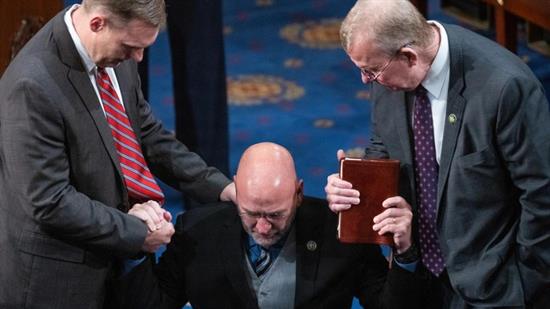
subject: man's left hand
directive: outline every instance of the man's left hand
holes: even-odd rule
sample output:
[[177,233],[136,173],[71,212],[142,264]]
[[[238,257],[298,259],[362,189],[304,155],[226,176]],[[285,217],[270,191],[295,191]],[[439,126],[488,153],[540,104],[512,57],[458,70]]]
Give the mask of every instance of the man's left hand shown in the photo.
[[385,210],[374,218],[373,230],[377,231],[379,235],[387,233],[392,233],[396,251],[399,254],[404,252],[411,246],[412,242],[411,236],[412,216],[411,206],[407,203],[405,199],[399,196],[391,197],[383,201],[382,206],[387,209]]

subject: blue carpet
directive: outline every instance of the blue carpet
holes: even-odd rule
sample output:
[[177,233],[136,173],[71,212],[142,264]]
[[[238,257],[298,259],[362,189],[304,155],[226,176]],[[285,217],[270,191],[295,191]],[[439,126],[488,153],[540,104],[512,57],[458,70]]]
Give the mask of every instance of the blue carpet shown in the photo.
[[[369,88],[361,83],[359,71],[353,66],[339,46],[338,37],[338,25],[355,0],[233,0],[224,2],[224,14],[227,73],[228,77],[230,148],[230,169],[233,174],[241,154],[249,145],[262,141],[273,141],[286,146],[294,155],[299,175],[305,181],[305,194],[323,198],[326,177],[337,170],[336,151],[339,147],[358,156],[368,141],[370,120]],[[167,33],[161,32],[156,42],[150,49],[150,102],[156,115],[169,130],[174,128],[173,102],[170,59]],[[517,55],[525,60],[545,86],[546,92],[550,93],[550,59],[527,48],[521,36]],[[429,18],[451,23],[462,24],[458,20],[443,13],[439,7],[439,1],[431,0],[429,4]],[[164,185],[167,196],[167,206],[177,213],[181,208],[181,195]],[[488,31],[477,31],[491,38],[495,35]],[[79,1],[65,0],[68,5]]]
[[[340,147],[359,156],[368,141],[370,120],[369,89],[360,82],[360,74],[340,48],[338,40],[338,25],[355,1],[349,0],[224,0],[224,19],[229,102],[230,165],[233,174],[241,153],[251,144],[262,141],[278,142],[288,148],[294,155],[299,175],[304,179],[306,194],[323,198],[326,177],[337,170],[335,154]],[[163,32],[150,50],[150,101],[156,114],[170,130],[174,128],[173,103],[170,60],[167,35]],[[518,54],[531,68],[544,85],[548,96],[550,92],[550,59],[527,48],[523,37],[519,38]],[[451,23],[462,24],[457,20],[441,11],[439,1],[431,0],[429,4],[429,18]],[[162,186],[167,196],[167,207],[174,213],[181,211],[181,195],[166,186]],[[488,31],[477,31],[493,39],[494,33]],[[68,0],[66,4],[77,2]]]

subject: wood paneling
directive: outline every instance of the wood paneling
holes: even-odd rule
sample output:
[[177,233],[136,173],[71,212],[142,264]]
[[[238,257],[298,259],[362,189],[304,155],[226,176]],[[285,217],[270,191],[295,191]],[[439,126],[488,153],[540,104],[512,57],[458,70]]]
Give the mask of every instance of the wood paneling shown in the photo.
[[47,21],[63,8],[63,0],[0,0],[0,74],[3,73],[10,59],[12,42],[16,33],[21,26],[22,20],[31,17],[42,17],[44,21]]
[[485,1],[493,6],[494,10],[496,38],[499,43],[515,53],[517,46],[517,18],[521,18],[527,21],[545,29],[550,31],[550,0],[483,0]]

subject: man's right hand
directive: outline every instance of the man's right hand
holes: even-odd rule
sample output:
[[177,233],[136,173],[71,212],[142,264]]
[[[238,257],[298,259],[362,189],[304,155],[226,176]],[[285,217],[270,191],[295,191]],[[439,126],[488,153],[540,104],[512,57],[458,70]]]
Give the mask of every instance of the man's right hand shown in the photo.
[[[359,191],[352,188],[352,184],[348,182],[341,179],[338,174],[333,174],[327,177],[327,185],[325,186],[326,198],[329,203],[329,206],[332,211],[336,213],[350,208],[353,205],[359,204]],[[339,161],[345,157],[344,151],[340,149],[337,153],[337,157]]]
[[148,226],[148,232],[143,245],[141,246],[143,251],[152,253],[159,249],[161,246],[169,243],[171,238],[175,231],[172,222],[171,224],[172,216],[169,212],[161,208],[157,202],[153,201],[149,201],[141,204],[136,204],[129,210],[128,214],[135,216],[142,220]]
[[171,221],[171,216],[169,212],[161,208],[161,206],[155,201],[151,200],[141,204],[134,204],[128,212],[128,214],[135,216],[142,220],[147,226],[150,232],[153,232],[159,229],[164,221]]
[[168,221],[164,221],[160,227],[160,228],[153,232],[148,232],[143,245],[142,248],[143,251],[153,253],[159,249],[163,245],[170,243],[171,238],[175,231],[174,227],[172,223]]

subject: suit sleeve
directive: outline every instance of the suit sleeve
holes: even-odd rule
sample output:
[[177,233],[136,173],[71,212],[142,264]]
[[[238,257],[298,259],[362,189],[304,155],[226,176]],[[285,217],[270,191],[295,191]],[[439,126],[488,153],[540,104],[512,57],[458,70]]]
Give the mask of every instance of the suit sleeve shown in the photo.
[[510,79],[500,95],[500,104],[498,112],[496,127],[497,141],[500,153],[514,185],[519,191],[519,202],[521,206],[521,211],[516,239],[516,251],[519,261],[518,265],[523,281],[525,296],[527,301],[531,300],[550,288],[550,235],[548,231],[550,219],[550,133],[549,128],[550,120],[549,105],[539,83],[529,79]]
[[370,158],[389,158],[389,155],[387,151],[385,146],[379,136],[378,129],[378,125],[379,125],[375,116],[378,105],[380,101],[381,94],[382,92],[378,85],[374,85],[372,89],[372,98],[373,96],[372,105],[373,110],[371,113],[371,134],[370,141],[365,151],[365,157]]
[[54,101],[50,89],[32,79],[21,79],[11,90],[4,105],[7,117],[3,114],[0,129],[3,151],[6,156],[2,157],[6,179],[12,180],[8,185],[19,206],[45,231],[60,238],[77,243],[82,246],[104,250],[123,257],[135,255],[140,250],[146,235],[146,226],[138,219],[92,199],[76,190],[71,184],[70,164],[66,146],[70,138],[67,133],[62,115]]
[[388,270],[388,263],[381,253],[373,251],[368,251],[368,259],[363,270],[361,277],[360,284],[355,294],[364,308],[373,309],[391,309],[408,308],[413,309],[418,308],[422,308],[423,295],[425,295],[424,287],[426,287],[425,278],[418,269],[414,272],[407,271],[394,263],[391,269]]
[[136,267],[129,273],[121,277],[117,282],[117,287],[119,291],[123,296],[120,303],[120,308],[137,309],[178,309],[183,307],[188,301],[185,285],[185,276],[184,272],[185,262],[185,254],[186,250],[184,242],[185,237],[184,233],[182,216],[179,216],[176,223],[175,232],[167,248],[160,258],[158,264],[155,263],[155,256],[151,254],[147,259]]
[[153,116],[150,104],[145,101],[139,86],[139,77],[136,71],[137,82],[138,86],[136,92],[138,100],[138,106],[141,125],[141,139],[144,154],[151,169],[154,175],[158,177],[166,183],[192,197],[198,201],[204,203],[215,202],[219,200],[219,196],[223,190],[231,181],[217,169],[213,167],[209,167],[203,159],[195,153],[190,151],[184,144],[175,139],[174,134],[165,130],[161,122]]
[[184,228],[185,214],[178,216],[174,234],[171,241],[166,250],[161,257],[155,269],[155,273],[159,281],[159,285],[163,295],[162,298],[163,308],[180,308],[188,301],[188,297],[186,293],[185,278],[186,253],[193,250],[185,245],[189,244]]

